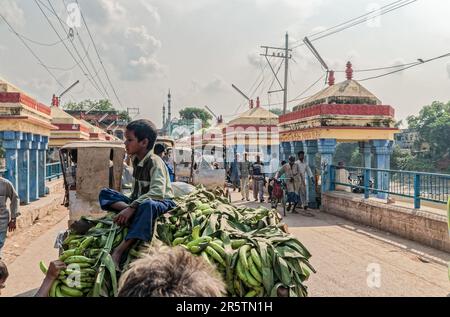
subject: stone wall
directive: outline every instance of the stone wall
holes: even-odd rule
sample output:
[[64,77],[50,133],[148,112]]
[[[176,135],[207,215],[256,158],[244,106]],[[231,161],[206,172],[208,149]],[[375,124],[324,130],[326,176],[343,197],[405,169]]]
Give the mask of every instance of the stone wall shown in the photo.
[[348,193],[338,192],[327,192],[322,195],[322,210],[329,213],[366,225],[421,243],[443,251],[450,252],[450,241],[448,229],[447,218],[443,215],[413,209],[400,206],[393,205],[371,200],[366,200],[360,196]]
[[18,207],[21,214],[17,219],[17,227],[18,231],[25,230],[36,222],[36,220],[41,219],[47,215],[52,214],[54,210],[61,206],[63,202],[64,196],[64,190],[63,181],[62,177],[60,178],[46,183],[46,185],[49,189],[49,194],[37,201],[33,202],[28,205]]

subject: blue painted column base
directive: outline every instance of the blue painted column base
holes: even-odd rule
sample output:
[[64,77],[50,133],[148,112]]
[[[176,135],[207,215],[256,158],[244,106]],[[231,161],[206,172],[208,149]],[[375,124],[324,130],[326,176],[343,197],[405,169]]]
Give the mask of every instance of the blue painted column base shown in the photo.
[[21,204],[29,204],[30,200],[30,157],[31,141],[32,137],[31,133],[24,133],[23,136],[18,153],[19,180],[18,193],[20,198]]
[[44,197],[46,193],[45,187],[46,177],[46,151],[48,148],[48,138],[47,136],[43,136],[41,137],[41,141],[39,144],[39,155],[38,159],[39,161],[38,166],[39,174],[38,185],[38,189],[39,197]]
[[[306,156],[306,160],[314,177],[316,172],[316,165],[315,161],[318,150],[317,141],[313,140],[305,141],[304,148]],[[319,207],[317,201],[316,184],[312,183],[310,178],[308,176],[308,186],[307,190],[308,200],[308,204],[309,208],[313,208],[314,209]]]
[[[377,169],[390,169],[390,156],[392,152],[392,141],[386,140],[374,140],[373,143],[375,156],[375,160],[377,165]],[[389,183],[390,181],[388,172],[381,171],[377,171],[376,180],[376,189],[380,190],[389,191]],[[377,198],[383,199],[387,199],[388,194],[384,192],[377,192]]]
[[283,160],[287,161],[289,156],[290,156],[291,152],[291,143],[289,142],[283,142],[281,143],[282,149],[282,160]]
[[363,166],[366,168],[371,168],[371,159],[372,147],[370,143],[371,142],[359,142],[360,152],[363,156]]
[[332,164],[333,158],[336,148],[336,139],[319,139],[318,142],[318,151],[321,156],[321,192],[323,193],[329,191],[330,185],[330,178],[329,171]]

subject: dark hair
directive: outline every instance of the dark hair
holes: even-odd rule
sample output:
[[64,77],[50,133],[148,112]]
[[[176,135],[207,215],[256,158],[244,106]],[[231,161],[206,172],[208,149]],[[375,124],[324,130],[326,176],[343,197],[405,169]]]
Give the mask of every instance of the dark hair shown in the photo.
[[287,163],[284,159],[281,163],[282,166],[286,164]]
[[160,154],[165,152],[165,146],[163,144],[159,143],[157,143],[156,145],[155,143],[154,150],[154,154],[156,155],[160,155]]
[[9,275],[8,270],[6,264],[2,261],[0,259],[0,280],[5,280],[7,279]]
[[88,231],[90,229],[95,226],[92,222],[88,221],[85,219],[82,218],[72,223],[69,227],[70,231],[78,235],[85,235]]
[[179,246],[174,248],[166,246],[153,246],[144,251],[143,257],[131,263],[130,267],[121,277],[119,281],[119,297],[218,297],[225,295],[225,284],[215,268],[203,259],[192,254]]
[[125,128],[129,131],[133,131],[138,141],[141,141],[145,139],[148,139],[148,144],[147,149],[152,149],[154,146],[157,136],[157,130],[155,126],[150,120],[144,119],[141,119],[130,122]]
[[289,156],[289,161],[291,162],[295,162],[295,157],[293,156]]
[[303,151],[299,151],[298,154],[299,157],[301,153],[302,154],[304,155],[306,153]]

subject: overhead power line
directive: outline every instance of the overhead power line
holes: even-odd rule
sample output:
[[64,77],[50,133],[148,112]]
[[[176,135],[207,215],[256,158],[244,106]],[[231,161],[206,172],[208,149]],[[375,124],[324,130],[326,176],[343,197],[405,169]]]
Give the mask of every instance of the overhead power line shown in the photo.
[[290,102],[292,102],[297,100],[301,100],[303,98],[299,98],[301,97],[307,92],[311,89],[319,82],[325,77],[325,74],[322,74],[317,80],[300,93],[294,98],[289,101]]
[[[369,72],[383,70],[391,69],[396,68],[404,67],[420,63],[421,62],[414,62],[402,64],[389,66],[383,67],[374,68],[364,69],[359,69],[353,70],[354,73],[363,72]],[[347,71],[343,70],[338,70],[340,71],[334,71],[337,73],[344,73]]]
[[373,79],[375,79],[383,77],[396,73],[415,67],[419,66],[426,63],[439,59],[443,58],[448,57],[450,56],[450,53],[448,53],[426,60],[422,60],[416,63],[406,67],[393,71],[383,74],[366,78],[358,80],[359,81],[365,81]]
[[80,12],[82,19],[83,23],[85,26],[88,32],[90,38],[93,44],[99,61],[102,67],[109,84],[117,100],[122,108],[124,108],[123,104],[122,103],[112,82],[100,55],[97,47],[94,40],[91,32],[88,26],[83,13],[79,4],[78,0],[76,0],[77,3],[80,8]]
[[[99,83],[103,90],[102,90],[106,95],[110,100],[110,98],[108,92],[105,87],[101,79],[101,78],[92,75],[92,74],[82,57],[73,41],[70,41],[71,44],[80,60],[80,61],[88,72],[94,82],[95,82],[98,88],[98,85],[97,80]],[[47,0],[53,14],[57,19],[60,25],[63,30],[67,35],[69,38],[69,34],[65,27],[64,23],[63,22],[57,13],[54,7],[50,1],[51,0]],[[98,75],[98,70],[96,70],[96,68],[93,64],[90,58],[89,53],[84,45],[81,38],[78,33],[78,31],[76,31],[78,38],[94,72]]]
[[20,33],[18,33],[16,34],[25,40],[31,43],[41,46],[50,47],[55,46],[59,44],[64,41],[68,40],[68,38],[62,39],[64,40],[59,40],[55,42],[51,43],[45,43],[38,41],[32,39]]
[[0,16],[10,29],[19,39],[23,44],[30,52],[38,62],[50,75],[56,82],[59,86],[64,87],[64,86],[53,73],[46,65],[41,59],[25,41],[20,35],[7,20],[0,12]]
[[[41,12],[44,16],[48,23],[59,38],[62,39],[60,35],[53,24],[50,20],[49,18],[42,8],[41,5],[45,7],[49,10],[51,10],[43,4],[40,0],[34,0],[36,4],[39,8]],[[105,97],[96,83],[97,82],[93,82],[91,78],[93,76],[90,73],[89,69],[87,69],[89,75],[87,74],[86,73],[84,69],[78,64],[78,66],[82,72],[85,77],[89,80],[94,88],[96,88],[99,93],[104,97]],[[62,42],[69,54],[75,62],[76,64],[78,61],[75,57],[69,48],[66,44],[66,43]],[[91,77],[89,77],[90,74]],[[80,58],[81,60],[81,55]]]
[[[339,24],[325,30],[308,36],[312,42],[332,35],[350,28],[365,22],[368,20],[381,16],[390,12],[411,4],[419,0],[403,0],[401,1],[395,1],[388,5],[382,7],[378,10],[374,10],[368,13]],[[306,44],[302,43],[291,47],[294,49]],[[370,15],[374,13],[378,13],[371,17]],[[324,35],[318,36],[320,34]]]

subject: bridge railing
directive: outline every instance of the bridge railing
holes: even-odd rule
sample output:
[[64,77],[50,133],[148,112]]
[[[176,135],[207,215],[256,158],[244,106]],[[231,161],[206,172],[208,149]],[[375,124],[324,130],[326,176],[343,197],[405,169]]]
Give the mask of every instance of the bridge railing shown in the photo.
[[62,176],[62,171],[60,162],[54,162],[56,163],[52,163],[46,164],[46,181],[50,181],[55,178],[60,178],[61,174]]
[[419,209],[422,201],[427,201],[444,204],[447,204],[449,199],[450,181],[450,175],[433,173],[380,169],[357,167],[344,167],[345,172],[339,172],[340,167],[332,165],[330,168],[330,190],[335,190],[337,186],[349,187],[352,192],[364,194],[365,199],[373,195],[385,194],[404,197],[413,199],[415,208]]

